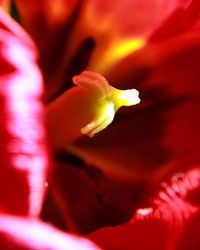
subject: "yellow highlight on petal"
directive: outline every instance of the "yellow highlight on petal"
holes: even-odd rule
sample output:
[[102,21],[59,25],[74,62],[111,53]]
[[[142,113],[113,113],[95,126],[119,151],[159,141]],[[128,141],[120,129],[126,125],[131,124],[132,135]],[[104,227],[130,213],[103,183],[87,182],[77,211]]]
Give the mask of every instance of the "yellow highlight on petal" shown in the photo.
[[102,71],[118,61],[140,49],[146,44],[145,40],[141,38],[136,38],[132,39],[128,39],[120,41],[118,41],[114,44],[111,44],[110,48],[104,53],[102,54],[102,58],[99,58],[99,64],[94,68],[98,71]]
[[111,51],[110,52],[111,57],[112,55],[113,60],[120,59],[130,54],[143,47],[145,43],[144,40],[145,39],[137,38],[136,39],[132,39],[123,41],[120,43],[115,46],[117,47],[113,47]]

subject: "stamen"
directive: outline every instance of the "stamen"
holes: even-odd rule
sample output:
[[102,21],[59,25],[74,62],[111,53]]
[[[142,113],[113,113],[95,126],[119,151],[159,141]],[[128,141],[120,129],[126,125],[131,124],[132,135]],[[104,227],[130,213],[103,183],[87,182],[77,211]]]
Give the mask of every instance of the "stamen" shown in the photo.
[[110,85],[104,77],[97,73],[88,71],[84,71],[78,76],[73,77],[73,82],[78,85],[86,89],[90,93],[92,97],[96,99],[96,113],[94,119],[81,129],[81,134],[86,134],[91,137],[92,137],[97,133],[104,129],[113,121],[115,113],[120,107],[125,106],[130,106],[138,104],[140,101],[139,97],[139,93],[136,89],[120,90],[115,88]]

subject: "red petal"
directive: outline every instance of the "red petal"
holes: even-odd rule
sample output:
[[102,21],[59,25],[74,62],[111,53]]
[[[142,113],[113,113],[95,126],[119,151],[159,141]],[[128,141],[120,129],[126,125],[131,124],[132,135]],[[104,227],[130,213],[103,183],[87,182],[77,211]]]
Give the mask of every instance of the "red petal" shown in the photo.
[[[139,183],[135,185],[124,183],[110,179],[99,170],[91,166],[88,166],[82,162],[76,161],[71,156],[71,161],[74,162],[74,167],[69,164],[59,163],[55,164],[50,185],[50,194],[47,201],[46,201],[43,213],[43,218],[48,221],[50,221],[62,228],[63,228],[65,222],[65,227],[76,232],[87,233],[95,230],[103,226],[114,225],[128,221],[134,210],[135,210],[140,206],[146,197],[145,195],[147,186],[143,183]],[[70,159],[70,155],[63,155],[61,159]],[[55,205],[61,209],[55,208]],[[61,214],[62,216],[62,222],[61,219]]]
[[0,208],[11,213],[20,214],[38,214],[41,205],[44,189],[46,175],[47,165],[46,137],[43,124],[43,118],[44,110],[41,101],[41,96],[43,92],[42,80],[40,72],[36,64],[36,51],[30,39],[16,23],[7,16],[0,12],[0,80],[0,97],[1,113],[0,136],[0,160],[1,164],[0,185]]
[[[177,9],[183,7],[187,7],[190,1],[186,0],[180,1],[181,0],[176,0],[172,2],[166,1],[162,1],[162,3],[158,0],[146,1],[148,0],[140,0],[142,1],[135,0],[119,1],[109,0],[105,3],[100,0],[93,0],[87,2],[85,10],[84,17],[87,21],[92,21],[86,23],[90,27],[96,26],[97,31],[104,27],[104,30],[112,28],[112,32],[122,32],[129,35],[142,36],[147,36],[153,32],[159,25]],[[113,28],[113,23],[115,25]]]
[[119,250],[123,249],[130,250],[134,249],[135,250],[153,250],[166,249],[167,235],[167,228],[165,223],[156,219],[146,221],[142,222],[138,221],[133,224],[129,223],[112,228],[105,228],[97,231],[90,235],[89,234],[89,238],[95,242],[104,249],[112,249]]
[[[123,47],[123,42],[141,38],[145,44],[148,39],[163,23],[166,20],[175,12],[180,8],[185,8],[189,6],[190,1],[186,0],[182,1],[162,1],[162,3],[158,0],[148,1],[144,0],[140,1],[136,0],[120,1],[109,0],[105,3],[99,0],[88,1],[80,16],[79,23],[72,46],[75,47],[76,42],[78,42],[77,37],[82,40],[87,37],[94,37],[96,45],[94,52],[89,63],[88,68],[101,73],[105,73],[111,65],[107,65],[106,61],[107,57],[114,58],[117,52],[116,51],[110,52],[115,47]],[[118,60],[113,60],[112,64],[116,62]],[[131,53],[132,49],[128,52]],[[125,45],[125,51],[127,48]]]
[[[181,8],[174,12],[155,32],[152,36],[151,35],[150,41],[160,41],[174,36],[183,32],[185,32],[193,27],[196,23],[199,17],[200,9],[200,2],[197,0],[193,0],[187,8]],[[173,24],[177,23],[176,24],[176,25]]]
[[46,83],[48,87],[45,93],[47,99],[51,98],[61,85],[66,83],[61,81],[66,81],[66,65],[63,69],[63,65],[66,61],[64,57],[66,49],[68,43],[68,39],[71,31],[72,25],[76,19],[77,13],[80,7],[81,0],[63,0],[59,1],[43,0],[39,1],[35,0],[25,1],[27,0],[15,0],[22,22],[26,30],[32,37],[36,43],[41,55],[40,59],[41,67],[43,71]]
[[154,204],[152,208],[140,209],[138,211],[131,222],[112,228],[105,228],[97,231],[89,235],[88,237],[105,249],[125,249],[129,250],[134,249],[142,250],[151,249],[199,249],[200,244],[199,237],[195,232],[198,232],[200,228],[199,213],[199,204],[200,200],[196,200],[197,204],[191,204],[187,199],[188,193],[195,191],[195,189],[200,187],[200,172],[199,168],[195,168],[184,175],[183,173],[173,176],[171,184],[165,184],[165,190],[159,192],[158,196],[153,201]]
[[[110,0],[105,3],[99,0],[91,1],[68,1],[66,0],[53,2],[48,0],[44,1],[38,5],[37,1],[32,1],[16,0],[17,5],[25,26],[29,33],[33,36],[39,47],[42,55],[41,59],[46,80],[48,82],[47,95],[47,99],[51,99],[57,95],[59,91],[67,88],[66,83],[70,84],[73,74],[78,74],[88,65],[89,70],[106,72],[112,64],[121,59],[116,57],[117,51],[120,50],[120,57],[124,57],[128,54],[143,46],[142,45],[151,34],[160,27],[162,23],[172,15],[176,10],[181,8],[185,9],[190,5],[190,0],[178,0],[169,2],[168,0],[162,1],[162,3],[158,0],[148,1],[144,0],[140,1],[135,0],[121,1],[116,1]],[[192,15],[197,12],[193,7],[188,15]],[[140,43],[135,45],[134,40],[139,38]],[[125,53],[121,51],[123,46],[125,46]],[[109,57],[109,65],[107,60]]]

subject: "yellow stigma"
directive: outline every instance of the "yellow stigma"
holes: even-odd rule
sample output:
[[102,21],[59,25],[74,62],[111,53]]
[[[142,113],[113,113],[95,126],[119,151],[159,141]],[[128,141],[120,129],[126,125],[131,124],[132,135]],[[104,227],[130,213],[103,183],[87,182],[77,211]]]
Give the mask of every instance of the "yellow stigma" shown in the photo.
[[90,92],[92,98],[95,98],[95,105],[96,103],[95,111],[95,115],[93,120],[84,126],[81,130],[81,134],[86,134],[91,137],[92,137],[97,133],[104,129],[113,121],[115,113],[120,107],[125,106],[130,106],[138,104],[140,101],[139,97],[139,93],[136,89],[120,90],[115,88],[108,84],[105,78],[101,75],[97,73],[88,71],[83,71],[80,75],[73,78],[73,82],[78,85],[84,88]]

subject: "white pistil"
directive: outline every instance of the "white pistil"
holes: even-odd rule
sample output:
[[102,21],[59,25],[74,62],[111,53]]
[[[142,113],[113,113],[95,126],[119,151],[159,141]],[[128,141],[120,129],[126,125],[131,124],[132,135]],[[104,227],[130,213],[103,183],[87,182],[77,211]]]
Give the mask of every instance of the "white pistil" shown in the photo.
[[116,112],[120,107],[125,106],[130,106],[138,104],[140,102],[139,93],[136,89],[120,90],[113,87],[108,83],[104,77],[97,73],[92,72],[88,71],[83,71],[80,75],[73,78],[73,82],[78,85],[86,89],[96,100],[96,114],[93,120],[81,129],[81,134],[86,134],[90,137],[93,137],[97,133],[101,131],[106,128],[110,124],[111,124],[114,118]]

